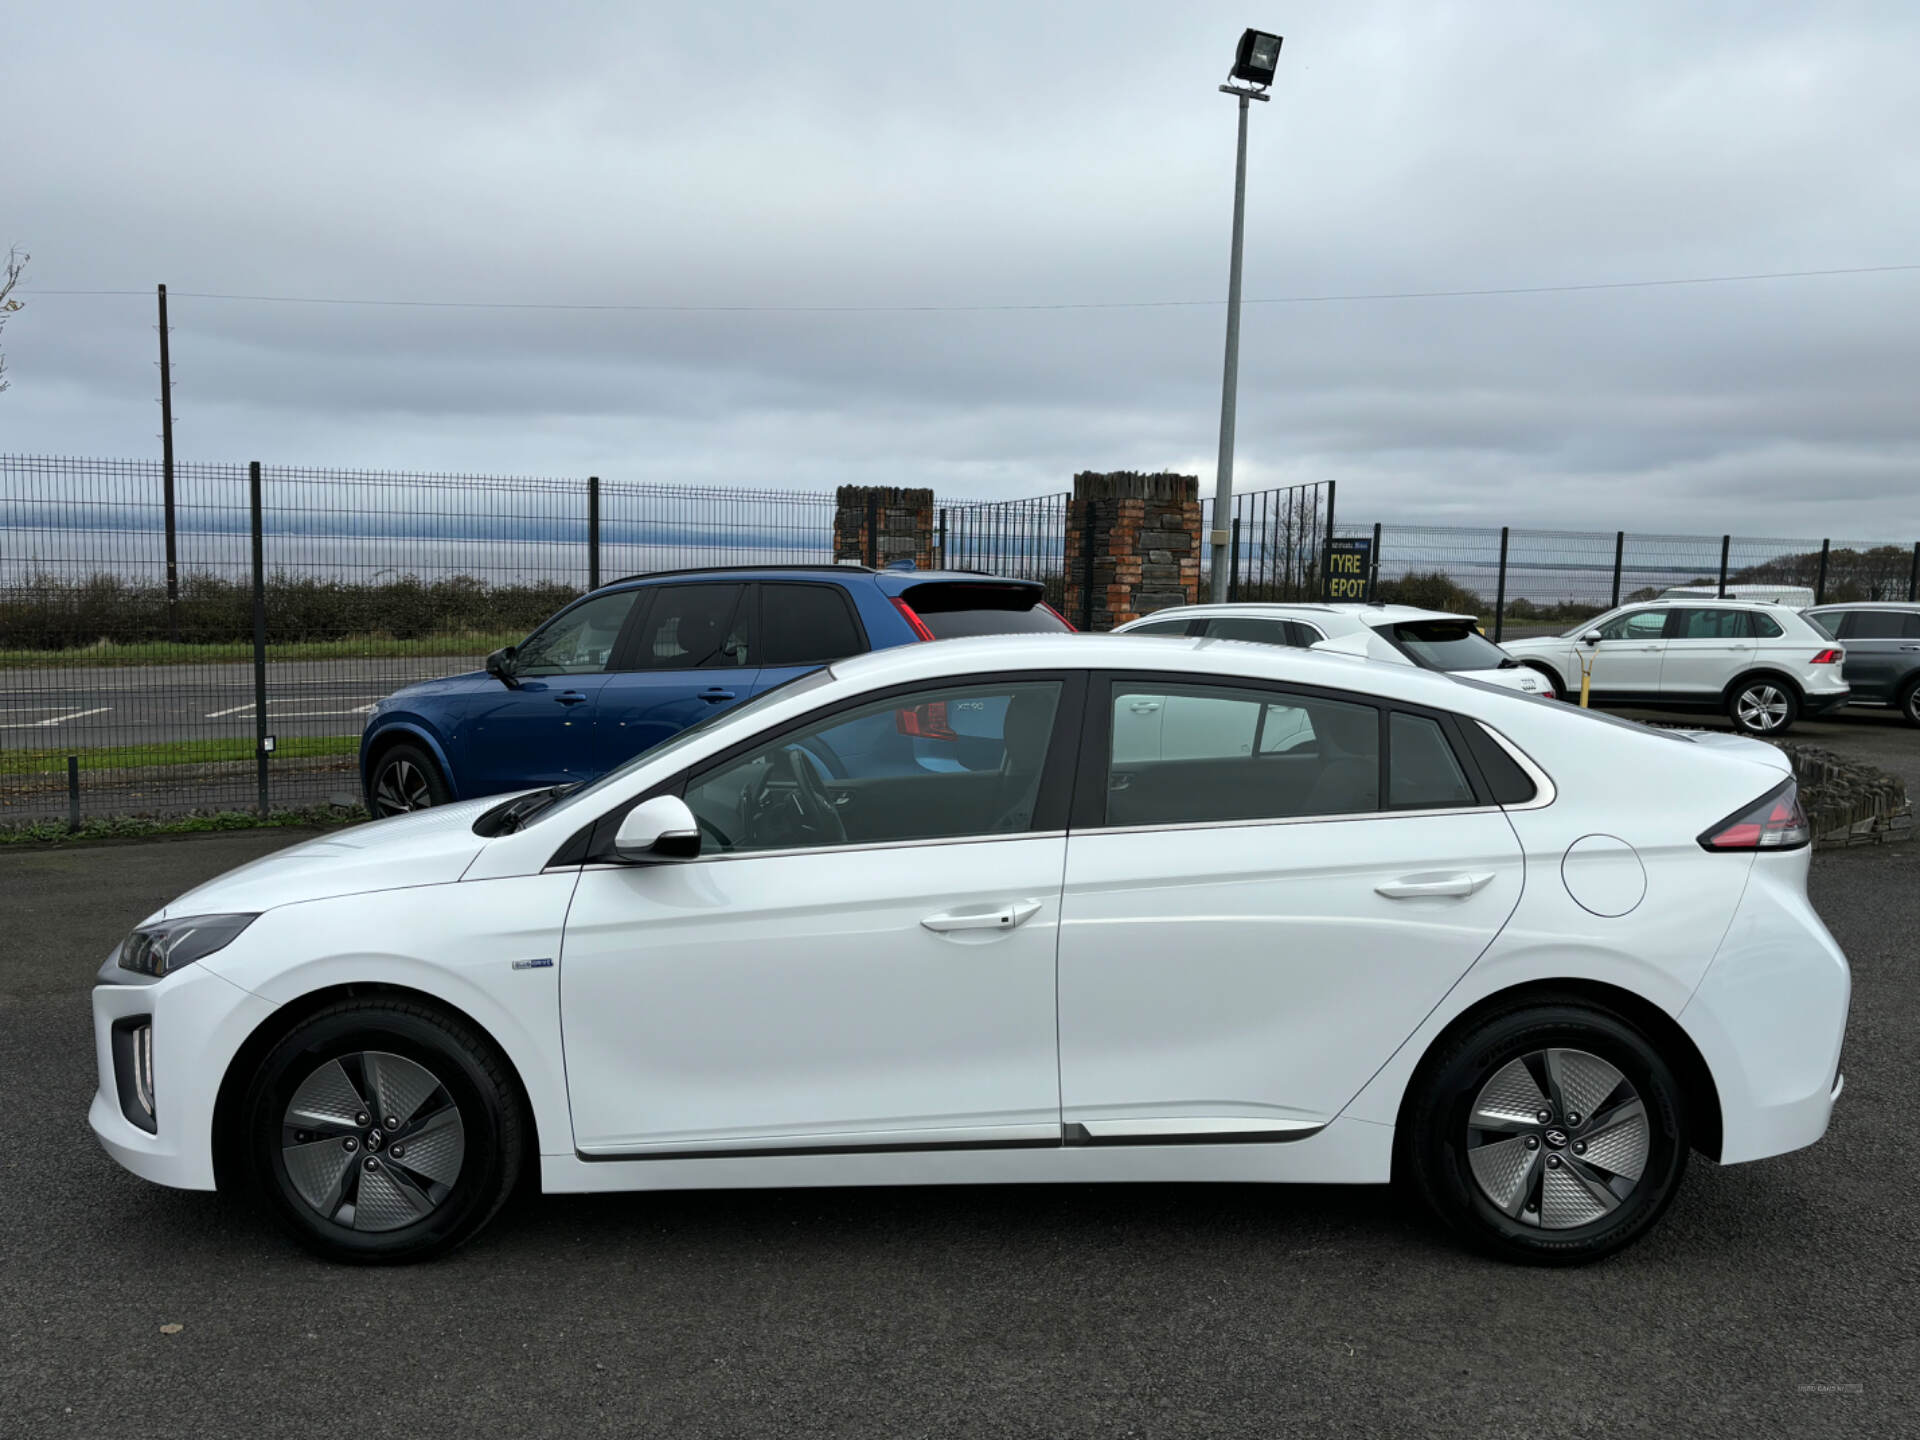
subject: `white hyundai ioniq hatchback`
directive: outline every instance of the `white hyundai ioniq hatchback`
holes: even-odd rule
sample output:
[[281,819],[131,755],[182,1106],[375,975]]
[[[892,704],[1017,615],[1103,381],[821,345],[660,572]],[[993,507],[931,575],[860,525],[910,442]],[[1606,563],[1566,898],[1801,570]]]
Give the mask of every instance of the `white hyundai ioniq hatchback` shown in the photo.
[[833,664],[683,733],[584,787],[452,805],[306,842],[215,879],[148,918],[107,959],[93,994],[99,1084],[89,1119],[108,1152],[133,1172],[172,1187],[249,1186],[302,1242],[347,1261],[415,1260],[479,1232],[526,1171],[548,1192],[927,1183],[1158,1181],[1403,1183],[1466,1240],[1507,1258],[1563,1264],[1609,1254],[1647,1231],[1674,1196],[1691,1150],[1736,1164],[1811,1145],[1828,1125],[1849,1001],[1849,967],[1806,899],[1809,830],[1783,756],[1760,742],[1671,735],[1422,669],[1294,648],[1115,636],[1014,636],[903,647]]

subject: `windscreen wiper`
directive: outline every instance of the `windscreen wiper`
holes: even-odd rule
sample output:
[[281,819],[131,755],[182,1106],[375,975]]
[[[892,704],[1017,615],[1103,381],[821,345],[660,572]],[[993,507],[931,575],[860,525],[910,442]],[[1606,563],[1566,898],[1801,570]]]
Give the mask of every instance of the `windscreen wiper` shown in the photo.
[[557,785],[523,797],[511,803],[501,814],[495,834],[512,833],[523,826],[531,818],[556,800],[578,788],[581,781]]

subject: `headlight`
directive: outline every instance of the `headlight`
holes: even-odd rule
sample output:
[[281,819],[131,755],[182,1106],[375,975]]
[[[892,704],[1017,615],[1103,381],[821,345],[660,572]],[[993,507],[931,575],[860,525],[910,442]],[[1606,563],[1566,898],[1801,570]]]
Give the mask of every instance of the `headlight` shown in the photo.
[[134,930],[122,944],[119,951],[119,966],[124,969],[159,978],[223,948],[257,918],[254,914],[185,917],[166,920]]

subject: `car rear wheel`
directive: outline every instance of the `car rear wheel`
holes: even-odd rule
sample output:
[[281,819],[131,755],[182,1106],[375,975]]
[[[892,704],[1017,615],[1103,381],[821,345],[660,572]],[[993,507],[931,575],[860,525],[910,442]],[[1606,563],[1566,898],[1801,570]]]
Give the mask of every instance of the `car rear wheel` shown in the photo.
[[484,1038],[453,1018],[405,1000],[346,1000],[303,1020],[271,1049],[250,1081],[246,1107],[246,1151],[253,1180],[276,1217],[301,1243],[330,1258],[357,1263],[409,1262],[442,1254],[474,1236],[508,1199],[520,1170],[524,1129],[517,1092],[505,1062]]
[[1581,1264],[1617,1252],[1649,1230],[1674,1196],[1684,1171],[1688,1147],[1682,1098],[1671,1071],[1648,1038],[1621,1015],[1581,1002],[1532,1004],[1490,1017],[1453,1042],[1425,1070],[1411,1101],[1406,1156],[1411,1181],[1430,1210],[1470,1243],[1505,1260],[1548,1265]]
[[403,743],[394,745],[380,753],[369,776],[368,807],[374,818],[379,819],[447,803],[451,798],[450,788],[432,758],[418,746]]
[[1797,718],[1799,709],[1798,696],[1789,684],[1775,677],[1761,676],[1741,681],[1728,693],[1727,712],[1736,729],[1749,735],[1770,736],[1781,734],[1788,730]]

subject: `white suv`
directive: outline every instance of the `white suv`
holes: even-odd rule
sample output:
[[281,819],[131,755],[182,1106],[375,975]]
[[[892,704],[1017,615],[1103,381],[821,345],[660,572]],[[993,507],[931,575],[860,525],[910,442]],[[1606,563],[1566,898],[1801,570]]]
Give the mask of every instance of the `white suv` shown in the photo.
[[1578,695],[1583,657],[1591,661],[1591,699],[1594,704],[1725,713],[1743,733],[1772,736],[1785,732],[1798,717],[1822,714],[1846,704],[1851,694],[1843,673],[1844,651],[1791,606],[1719,598],[1663,599],[1616,608],[1561,635],[1507,641],[1504,648],[1523,662],[1538,669],[1563,696]]
[[1537,669],[1522,665],[1478,631],[1476,617],[1401,605],[1231,603],[1167,608],[1116,628],[1115,633],[1216,638],[1307,648],[1337,649],[1379,660],[1456,674],[1551,699],[1554,690]]

